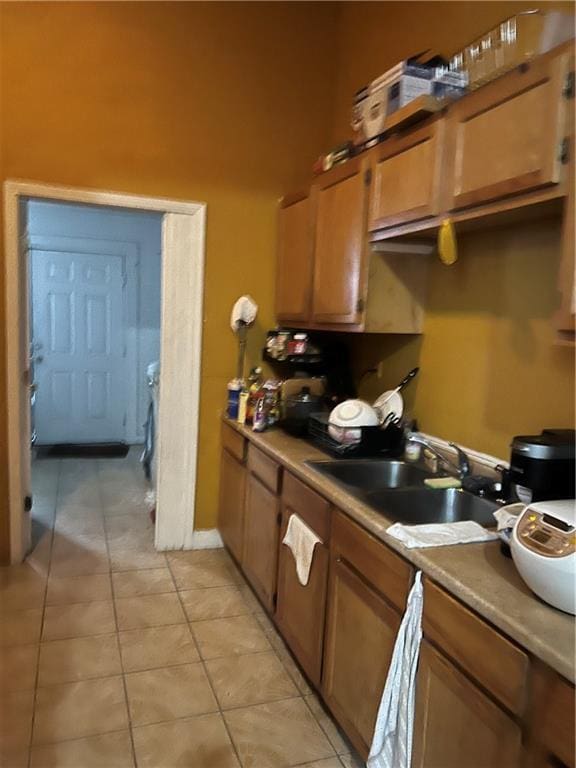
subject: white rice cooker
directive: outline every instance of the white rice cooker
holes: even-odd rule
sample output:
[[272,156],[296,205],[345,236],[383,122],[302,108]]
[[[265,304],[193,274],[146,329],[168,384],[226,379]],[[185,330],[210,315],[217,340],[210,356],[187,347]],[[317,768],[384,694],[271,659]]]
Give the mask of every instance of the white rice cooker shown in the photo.
[[529,587],[540,597],[551,605],[563,611],[576,615],[576,500],[555,500],[534,503],[526,506],[518,518],[514,526],[510,543],[513,560],[520,574]]

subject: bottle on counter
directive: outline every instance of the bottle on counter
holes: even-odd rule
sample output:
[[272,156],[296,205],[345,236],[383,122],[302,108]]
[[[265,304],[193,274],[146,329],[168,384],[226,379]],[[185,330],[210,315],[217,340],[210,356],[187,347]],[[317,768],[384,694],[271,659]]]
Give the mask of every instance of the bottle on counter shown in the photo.
[[228,399],[227,400],[227,414],[229,418],[235,420],[238,418],[240,394],[244,386],[244,380],[235,378],[230,381],[227,386]]
[[238,417],[237,419],[238,423],[244,425],[246,422],[247,407],[248,399],[248,391],[244,388],[240,393],[239,398]]
[[248,385],[247,389],[248,393],[248,397],[246,407],[246,423],[252,423],[255,411],[257,400],[259,399],[262,388],[262,371],[261,367],[254,367],[251,371],[248,380]]
[[256,403],[256,404],[253,416],[252,428],[254,432],[262,432],[268,427],[268,405],[266,397],[263,390]]

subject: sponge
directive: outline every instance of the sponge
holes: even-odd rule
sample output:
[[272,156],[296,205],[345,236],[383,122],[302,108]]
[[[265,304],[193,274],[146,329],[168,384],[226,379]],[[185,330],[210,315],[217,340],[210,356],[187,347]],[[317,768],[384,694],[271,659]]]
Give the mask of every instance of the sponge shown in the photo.
[[424,483],[429,487],[438,489],[457,488],[461,488],[461,482],[459,479],[452,477],[434,477],[430,478],[425,478]]

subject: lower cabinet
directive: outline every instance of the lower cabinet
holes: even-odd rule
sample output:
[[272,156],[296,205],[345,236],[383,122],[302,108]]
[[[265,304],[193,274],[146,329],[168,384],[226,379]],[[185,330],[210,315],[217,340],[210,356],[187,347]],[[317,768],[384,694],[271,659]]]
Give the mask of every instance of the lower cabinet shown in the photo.
[[367,756],[371,743],[377,713],[387,675],[396,636],[400,623],[400,616],[374,591],[370,589],[344,561],[333,560],[329,591],[330,604],[326,637],[325,662],[323,680],[323,694],[327,703],[363,757]]
[[219,512],[218,524],[220,533],[224,542],[236,559],[241,563],[243,550],[244,510],[244,503],[246,476],[246,470],[244,460],[245,447],[243,438],[231,428],[224,425],[222,431],[222,443],[220,485]]
[[533,699],[532,716],[529,726],[530,744],[530,755],[529,768],[543,768],[547,766],[574,768],[576,762],[575,727],[575,687],[552,670],[539,663],[534,662],[531,678],[531,687]]
[[417,681],[412,768],[504,768],[518,768],[522,765],[521,730],[516,721],[502,710],[478,687],[428,643],[425,639],[421,647]]
[[335,513],[332,542],[322,691],[325,701],[361,755],[367,757],[372,739],[377,714],[402,614],[385,597],[387,588],[397,580],[398,602],[406,599],[412,569],[386,547],[339,513]]
[[[285,469],[236,430],[225,424],[222,433],[221,481],[219,523],[221,535],[308,678],[361,756],[367,757],[397,635],[415,571],[405,559]],[[426,575],[424,582],[423,638],[417,674],[412,768],[574,768],[574,686],[511,640]],[[321,539],[314,552],[308,585],[299,584],[293,553],[281,542],[292,514],[298,515]]]
[[265,606],[269,611],[273,610],[277,568],[277,556],[279,525],[278,520],[278,498],[254,474],[248,474],[245,505],[245,519],[243,563],[245,574]]
[[330,533],[330,504],[290,474],[285,475],[282,497],[282,517],[281,540],[284,536],[291,515],[296,514],[317,534],[323,543],[315,545],[308,583],[305,587],[299,582],[294,558],[290,549],[284,545],[280,546],[279,558],[276,621],[288,644],[311,682],[319,688],[321,677],[328,568],[329,556],[328,545]]

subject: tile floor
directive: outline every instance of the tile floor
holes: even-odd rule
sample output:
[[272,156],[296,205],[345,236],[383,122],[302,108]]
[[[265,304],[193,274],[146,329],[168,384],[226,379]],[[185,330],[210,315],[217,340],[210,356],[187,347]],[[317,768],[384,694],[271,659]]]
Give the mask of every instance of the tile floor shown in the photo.
[[233,562],[223,550],[167,553],[156,552],[145,497],[146,487],[134,448],[125,460],[38,460],[33,466],[35,548],[24,565],[0,569],[0,764],[6,768],[170,768],[177,765],[192,768],[358,768],[362,765],[316,698]]

